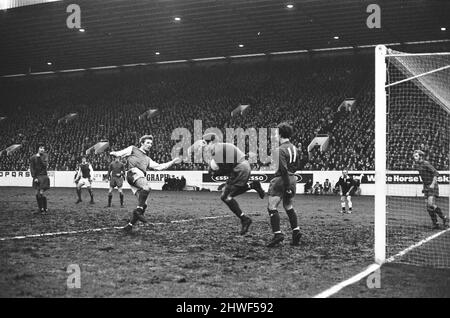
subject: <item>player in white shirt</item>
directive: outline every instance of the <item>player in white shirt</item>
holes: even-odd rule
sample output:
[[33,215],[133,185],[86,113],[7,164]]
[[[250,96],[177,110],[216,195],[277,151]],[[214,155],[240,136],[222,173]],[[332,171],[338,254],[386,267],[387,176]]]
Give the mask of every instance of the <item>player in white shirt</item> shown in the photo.
[[116,157],[126,158],[127,173],[126,177],[127,181],[130,185],[133,192],[138,197],[138,203],[137,207],[133,212],[130,221],[124,228],[125,232],[130,232],[135,223],[139,220],[144,223],[148,222],[143,215],[147,207],[146,202],[150,191],[150,187],[146,178],[147,169],[160,170],[166,170],[174,164],[178,164],[182,161],[181,158],[176,158],[166,163],[159,164],[152,160],[148,155],[153,143],[153,135],[145,135],[140,138],[140,147],[132,146],[126,148],[120,151],[114,151],[109,154]]

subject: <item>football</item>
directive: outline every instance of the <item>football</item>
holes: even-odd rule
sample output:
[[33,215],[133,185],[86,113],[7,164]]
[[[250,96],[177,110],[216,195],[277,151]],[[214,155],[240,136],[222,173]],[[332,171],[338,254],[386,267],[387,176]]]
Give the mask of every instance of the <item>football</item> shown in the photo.
[[219,166],[218,165],[215,161],[216,160],[212,159],[211,160],[209,165],[211,170],[213,171],[217,171],[219,170]]

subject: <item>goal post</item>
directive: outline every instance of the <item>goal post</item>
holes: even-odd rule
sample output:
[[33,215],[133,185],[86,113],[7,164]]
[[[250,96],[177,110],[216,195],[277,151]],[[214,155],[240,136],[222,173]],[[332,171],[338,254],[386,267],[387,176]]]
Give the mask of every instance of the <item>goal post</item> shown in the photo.
[[[399,52],[378,44],[375,48],[375,153],[374,244],[375,263],[380,264],[393,261],[410,264],[443,268],[450,268],[450,229],[445,228],[441,216],[450,217],[450,52],[436,53],[409,53]],[[438,180],[439,192],[434,202],[443,214],[431,211],[422,191],[422,181],[414,167],[412,155],[416,149],[424,151],[426,160],[439,171],[440,175]],[[438,228],[434,227],[433,214],[438,221]]]
[[375,240],[374,244],[375,256],[375,262],[381,264],[385,262],[386,258],[386,196],[387,192],[386,187],[386,129],[387,123],[386,92],[385,86],[386,84],[386,72],[387,70],[385,58],[386,59],[387,48],[381,44],[375,47],[375,196],[374,200],[375,218],[374,224]]

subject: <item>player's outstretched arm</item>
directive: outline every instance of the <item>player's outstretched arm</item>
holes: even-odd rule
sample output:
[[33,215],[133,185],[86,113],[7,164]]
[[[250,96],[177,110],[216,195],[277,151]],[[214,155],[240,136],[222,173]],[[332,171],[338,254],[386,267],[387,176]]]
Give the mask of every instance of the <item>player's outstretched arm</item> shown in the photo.
[[133,146],[130,146],[122,150],[116,151],[109,152],[111,156],[120,157],[125,157],[131,155]]
[[179,157],[176,158],[168,162],[160,164],[161,163],[156,163],[156,162],[150,159],[149,168],[160,171],[161,170],[165,170],[172,166],[172,165],[177,164],[182,162],[182,159]]

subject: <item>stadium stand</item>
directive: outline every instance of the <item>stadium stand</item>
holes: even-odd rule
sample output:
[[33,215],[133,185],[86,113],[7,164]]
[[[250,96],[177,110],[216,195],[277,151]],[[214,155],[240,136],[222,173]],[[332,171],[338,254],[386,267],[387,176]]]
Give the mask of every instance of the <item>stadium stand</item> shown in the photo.
[[[207,66],[187,66],[169,69],[141,69],[111,73],[83,73],[70,77],[61,75],[57,78],[4,79],[0,89],[2,115],[7,117],[0,125],[0,150],[19,142],[23,146],[8,156],[4,153],[0,156],[0,170],[28,170],[30,157],[35,153],[38,142],[43,141],[50,147],[49,170],[74,170],[79,159],[88,148],[101,141],[108,141],[112,149],[120,149],[137,143],[139,136],[145,133],[152,133],[155,140],[151,155],[156,162],[170,161],[170,152],[176,141],[170,139],[174,128],[184,127],[193,132],[194,120],[202,120],[202,128],[215,127],[223,129],[227,127],[275,127],[280,121],[288,121],[295,127],[294,144],[301,144],[299,170],[332,170],[346,168],[352,170],[374,170],[374,128],[373,63],[367,56],[355,56],[311,58],[305,60],[227,63]],[[406,114],[389,140],[391,166],[400,170],[410,169],[410,156],[418,140],[428,145],[434,154],[431,160],[439,170],[448,165],[448,144],[444,145],[442,140],[431,135],[431,131],[444,129],[449,120],[435,121],[426,128],[416,128],[416,139],[402,139],[402,129],[415,127],[414,122],[426,115],[411,103],[411,111]],[[330,145],[324,153],[314,150],[308,155],[307,146],[317,133],[330,135]],[[110,160],[107,152],[88,156],[95,170],[106,170]],[[347,97],[354,97],[356,101],[353,111],[338,110],[340,103]],[[244,102],[251,105],[243,115],[230,116],[231,111]],[[184,170],[204,169],[203,164],[183,163],[173,168]],[[157,115],[139,120],[139,116],[150,108],[159,110]],[[78,117],[70,121],[57,121],[68,114],[77,112]],[[260,163],[253,166],[260,169]]]

